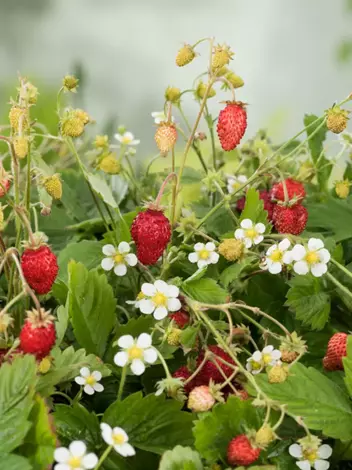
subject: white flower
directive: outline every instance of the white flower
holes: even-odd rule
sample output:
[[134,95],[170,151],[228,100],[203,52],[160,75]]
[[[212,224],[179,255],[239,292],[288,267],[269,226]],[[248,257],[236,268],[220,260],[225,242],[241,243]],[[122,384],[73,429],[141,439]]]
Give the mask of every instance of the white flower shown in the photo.
[[98,462],[97,456],[93,453],[86,454],[87,448],[84,442],[80,441],[74,441],[69,445],[69,449],[62,447],[55,449],[54,454],[54,458],[58,463],[54,466],[54,470],[87,470],[95,468]]
[[[163,110],[159,112],[152,112],[151,115],[154,119],[155,124],[160,124],[161,122],[165,122],[167,121],[167,117]],[[175,122],[173,115],[171,118],[171,122]]]
[[118,427],[111,428],[107,423],[101,423],[100,428],[101,426],[102,438],[109,446],[113,446],[115,451],[124,457],[133,456],[135,455],[135,451],[132,445],[128,443],[129,438],[125,431],[122,428]]
[[261,352],[256,350],[251,357],[247,359],[246,369],[250,372],[252,372],[253,375],[258,374],[266,367],[270,365],[271,366],[277,365],[279,363],[281,356],[281,351],[274,349],[273,345],[267,345]]
[[324,243],[320,239],[312,238],[308,242],[308,246],[306,247],[300,244],[296,244],[291,251],[292,260],[294,261],[293,268],[296,273],[300,275],[306,275],[309,271],[316,277],[320,277],[327,272],[327,264],[330,259],[330,254],[328,250],[324,248]]
[[256,245],[263,241],[264,238],[262,234],[264,234],[266,229],[265,225],[262,223],[258,223],[254,225],[250,219],[244,219],[240,224],[242,228],[235,230],[235,238],[244,242],[246,248],[251,248],[254,243]]
[[139,144],[140,142],[140,140],[138,140],[134,139],[134,135],[130,132],[124,132],[123,134],[117,133],[113,136],[123,145],[130,146],[135,146]]
[[103,385],[98,382],[102,379],[102,374],[98,371],[93,371],[92,374],[87,367],[80,368],[80,375],[75,378],[76,383],[82,386],[84,385],[84,392],[89,395],[93,395],[96,392],[102,392],[104,389]]
[[237,176],[232,176],[228,177],[227,182],[227,188],[229,193],[232,194],[236,191],[247,182],[247,177],[244,175],[239,175]]
[[126,264],[132,267],[137,265],[137,258],[135,254],[129,253],[131,248],[127,242],[124,241],[118,244],[117,250],[113,245],[109,244],[103,246],[102,250],[103,254],[107,256],[107,258],[104,258],[101,263],[101,266],[104,270],[109,271],[113,268],[116,275],[119,276],[124,276],[127,272],[127,268]]
[[300,460],[295,464],[302,470],[310,470],[312,467],[316,470],[327,470],[330,466],[329,462],[325,460],[329,458],[332,453],[332,449],[329,445],[325,444],[315,447],[316,446],[309,447],[300,445],[296,443],[297,444],[292,444],[289,448],[290,455]]
[[216,247],[214,243],[209,242],[205,244],[201,243],[196,243],[194,247],[195,252],[190,253],[188,256],[189,261],[192,263],[197,263],[198,268],[202,268],[210,264],[216,264],[219,259],[219,254],[215,252]]
[[273,245],[267,250],[264,264],[263,265],[263,269],[267,269],[271,274],[277,274],[281,272],[283,264],[290,264],[292,261],[291,251],[287,251],[291,244],[289,239],[285,238],[278,244]]
[[124,350],[119,352],[114,357],[114,361],[117,366],[123,367],[130,363],[131,371],[136,375],[142,375],[145,370],[145,363],[152,364],[157,360],[157,353],[154,347],[152,347],[152,339],[150,335],[146,333],[141,333],[137,339],[135,339],[130,335],[125,335],[120,337],[117,342],[118,346]]
[[179,294],[179,288],[173,285],[169,285],[165,282],[161,280],[156,280],[154,284],[148,283],[143,283],[141,289],[142,293],[145,297],[140,299],[138,302],[138,307],[143,314],[152,314],[156,320],[161,320],[167,316],[169,311],[172,312],[180,310],[181,306],[181,302],[178,298]]

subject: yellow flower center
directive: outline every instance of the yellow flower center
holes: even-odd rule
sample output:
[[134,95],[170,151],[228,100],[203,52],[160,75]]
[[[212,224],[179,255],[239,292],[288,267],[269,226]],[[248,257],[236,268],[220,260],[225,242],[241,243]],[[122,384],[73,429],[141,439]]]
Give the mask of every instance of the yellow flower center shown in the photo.
[[255,370],[260,370],[262,366],[261,363],[255,361],[251,361],[252,369]]
[[120,445],[124,443],[125,442],[125,438],[123,434],[113,434],[112,437],[113,441],[115,445]]
[[208,259],[209,255],[210,254],[208,250],[204,249],[203,249],[198,252],[199,256],[200,259],[204,260]]
[[313,449],[308,449],[304,451],[303,450],[303,455],[305,460],[307,460],[311,463],[315,462],[317,459],[318,458],[317,451]]
[[93,386],[96,382],[96,380],[94,376],[93,375],[89,375],[85,380],[86,380],[86,384],[89,385]]
[[318,262],[319,262],[319,256],[317,252],[315,251],[308,251],[306,255],[305,256],[305,260],[309,265],[314,264]]
[[283,254],[279,249],[277,249],[273,251],[269,257],[273,262],[278,262],[282,260]]
[[116,264],[123,264],[124,262],[124,257],[119,253],[114,256],[114,260]]
[[72,457],[67,461],[68,465],[72,468],[81,468],[81,463],[82,459],[79,457]]
[[255,239],[253,238],[257,237],[257,233],[255,229],[253,228],[251,228],[246,230],[246,237],[251,239]]
[[143,349],[138,347],[138,346],[135,345],[128,349],[128,354],[130,359],[132,360],[137,359],[141,359],[143,356]]
[[272,361],[272,357],[271,354],[263,354],[262,358],[265,365],[267,365]]
[[137,300],[141,300],[145,298],[146,296],[142,293],[144,292],[140,292],[137,296]]
[[167,298],[163,293],[159,292],[152,298],[152,300],[156,306],[166,306],[167,302]]
[[239,189],[241,185],[239,182],[236,181],[232,183],[232,188],[235,190]]
[[131,138],[127,136],[123,136],[122,139],[122,143],[125,144],[129,144],[131,142]]

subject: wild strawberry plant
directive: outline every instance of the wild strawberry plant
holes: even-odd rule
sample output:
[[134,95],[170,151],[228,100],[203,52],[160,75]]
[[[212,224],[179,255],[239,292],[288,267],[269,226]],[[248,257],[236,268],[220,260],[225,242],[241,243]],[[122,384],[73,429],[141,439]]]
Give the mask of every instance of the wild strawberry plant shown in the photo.
[[[0,210],[1,231],[0,392],[0,455],[3,468],[14,470],[131,469],[189,470],[242,468],[322,470],[347,467],[352,455],[352,340],[350,335],[352,304],[352,215],[350,191],[352,164],[345,158],[352,150],[352,136],[346,131],[351,94],[319,116],[305,115],[303,129],[288,141],[277,146],[261,130],[246,142],[247,105],[236,97],[245,82],[229,68],[234,54],[228,46],[215,45],[213,39],[203,39],[192,45],[186,44],[177,52],[176,65],[182,68],[197,59],[203,43],[209,44],[209,63],[190,89],[166,88],[163,112],[151,113],[155,121],[155,140],[159,153],[144,165],[133,159],[140,142],[122,126],[112,142],[108,134],[90,138],[86,128],[95,123],[86,111],[69,106],[71,95],[79,89],[79,79],[66,75],[57,97],[58,133],[51,133],[35,117],[38,89],[21,77],[17,97],[10,103],[9,122],[1,125]],[[182,105],[190,93],[200,106],[196,121],[190,124]],[[218,116],[213,115],[211,100],[223,89],[226,100]]]

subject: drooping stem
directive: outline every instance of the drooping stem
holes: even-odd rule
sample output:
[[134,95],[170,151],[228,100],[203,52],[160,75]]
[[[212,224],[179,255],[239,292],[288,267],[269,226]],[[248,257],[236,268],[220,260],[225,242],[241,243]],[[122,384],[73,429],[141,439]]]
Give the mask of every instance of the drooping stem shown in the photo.
[[155,200],[155,206],[158,207],[159,207],[164,191],[169,181],[173,178],[175,178],[177,183],[177,177],[176,173],[172,172],[166,177],[161,186],[158,194]]
[[326,275],[335,285],[349,297],[352,299],[352,292],[346,287],[337,280],[331,273],[327,272]]
[[344,266],[335,260],[336,259],[331,258],[331,262],[336,266],[349,277],[352,278],[352,272],[351,272]]
[[7,312],[8,312],[11,307],[15,304],[23,297],[27,294],[26,293],[23,289],[19,294],[11,299],[5,306],[1,311],[0,314],[2,315]]
[[39,301],[37,297],[29,286],[25,278],[19,261],[15,253],[11,252],[11,256],[14,262],[21,280],[24,291],[28,294],[29,294],[33,301],[38,312],[40,312],[41,308],[40,302]]
[[122,369],[120,380],[120,382],[117,396],[117,400],[120,401],[122,398],[123,392],[127,374],[127,365],[125,365]]
[[156,350],[160,361],[165,371],[167,379],[171,379],[172,377],[167,364],[164,358],[161,353],[157,350]]
[[106,448],[106,449],[100,458],[94,470],[98,470],[102,465],[103,463],[106,459],[110,453],[113,448],[113,447],[111,444],[110,446]]

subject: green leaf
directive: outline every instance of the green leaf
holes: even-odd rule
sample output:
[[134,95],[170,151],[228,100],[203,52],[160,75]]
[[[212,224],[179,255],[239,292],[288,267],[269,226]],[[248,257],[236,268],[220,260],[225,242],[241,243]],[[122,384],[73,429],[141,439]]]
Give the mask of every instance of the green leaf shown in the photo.
[[228,267],[221,273],[220,278],[220,282],[226,289],[233,281],[237,280],[240,276],[243,270],[245,270],[252,262],[255,258],[250,256],[248,256],[241,262],[237,262],[233,264]]
[[105,274],[99,274],[96,270],[88,272],[85,266],[80,263],[71,262],[69,265],[69,285],[68,308],[76,339],[81,346],[85,348],[88,353],[93,353],[101,357],[103,357],[108,342],[109,336],[116,324],[116,302],[112,288],[109,284]]
[[352,409],[350,400],[344,389],[315,369],[311,367],[308,368],[299,363],[290,368],[290,375],[284,383],[278,384],[269,384],[266,374],[260,374],[256,376],[256,380],[261,389],[272,399],[286,405],[289,412],[297,416],[301,416],[310,429],[322,431],[328,437],[345,440],[352,439]]
[[13,454],[6,454],[0,453],[0,458],[1,466],[2,466],[4,470],[33,470],[33,468],[30,463],[27,459],[21,456]]
[[194,347],[196,343],[198,335],[199,329],[199,327],[195,327],[189,326],[183,330],[180,337],[180,341],[181,345],[188,349],[190,349]]
[[206,266],[202,268],[200,268],[196,271],[189,277],[182,282],[185,284],[203,278],[207,271],[208,267]]
[[301,321],[304,325],[309,326],[316,330],[321,330],[329,320],[329,318],[331,303],[329,294],[323,291],[321,280],[312,276],[296,276],[289,282],[290,288],[287,293],[287,300],[285,305],[289,306],[295,313],[297,319]]
[[111,180],[111,187],[113,195],[118,205],[122,202],[126,195],[128,191],[128,184],[126,180],[127,179],[125,179],[119,175],[111,175],[110,182]]
[[246,219],[250,219],[254,223],[263,223],[268,227],[268,213],[264,209],[264,201],[260,199],[260,195],[259,191],[254,188],[249,188],[246,193],[246,200],[244,209],[241,214],[240,221]]
[[343,363],[345,375],[345,379],[344,380],[348,391],[351,397],[352,397],[352,336],[350,335],[349,334],[347,341],[347,356],[343,358]]
[[217,404],[208,415],[199,420],[195,421],[195,425],[193,431],[195,438],[195,447],[204,459],[205,458],[211,462],[226,459],[227,447],[232,438],[244,432],[248,429],[259,429],[261,422],[258,409],[252,406],[251,402],[242,400],[238,397],[230,396],[226,403],[222,404]]
[[118,208],[118,205],[114,197],[110,188],[105,180],[100,177],[96,175],[90,174],[87,175],[90,184],[93,189],[101,198],[104,202],[114,208]]
[[191,427],[193,417],[191,413],[181,411],[182,404],[173,400],[168,400],[161,396],[156,397],[153,393],[143,398],[141,391],[131,395],[122,401],[117,401],[110,406],[105,412],[102,421],[114,426],[121,426],[128,434],[130,443],[137,448],[156,453],[161,454],[168,449],[177,445],[192,445],[193,441]]
[[203,278],[203,279],[191,281],[182,284],[181,288],[184,293],[193,299],[200,302],[214,304],[225,303],[228,293],[223,289],[212,279],[207,278]]
[[102,245],[100,242],[87,240],[80,241],[82,242],[68,244],[60,253],[58,257],[59,273],[58,278],[66,282],[68,278],[68,266],[71,261],[81,262],[88,270],[98,266],[104,256],[102,253]]
[[[327,190],[328,181],[332,168],[332,164],[324,155],[324,149],[323,144],[326,138],[327,128],[325,124],[322,127],[323,118],[319,118],[314,115],[305,115],[304,120],[304,126],[311,126],[306,130],[308,138],[313,135],[308,142],[308,146],[314,163],[315,163],[317,171],[317,177],[319,185],[322,190]],[[320,125],[321,127],[316,133],[316,131]],[[316,121],[316,123],[312,123]]]
[[69,316],[68,311],[66,307],[62,305],[60,305],[57,310],[56,313],[57,317],[57,321],[55,323],[56,337],[56,341],[55,345],[58,347],[61,343],[64,338],[68,326],[69,320]]
[[49,416],[49,411],[43,399],[38,394],[35,399],[35,404],[28,418],[34,423],[26,436],[24,444],[21,447],[21,453],[27,457],[33,466],[33,470],[41,470],[48,467],[53,462],[53,456],[56,445],[56,436],[53,431]]
[[28,355],[15,358],[12,364],[6,363],[1,366],[0,371],[0,453],[8,453],[12,451],[22,444],[23,440],[31,426],[29,419],[29,415],[33,405],[34,390],[36,382],[36,365],[34,356]]
[[163,455],[160,462],[159,470],[203,470],[203,465],[200,457],[198,453],[189,447],[176,446],[174,449],[166,451]]

